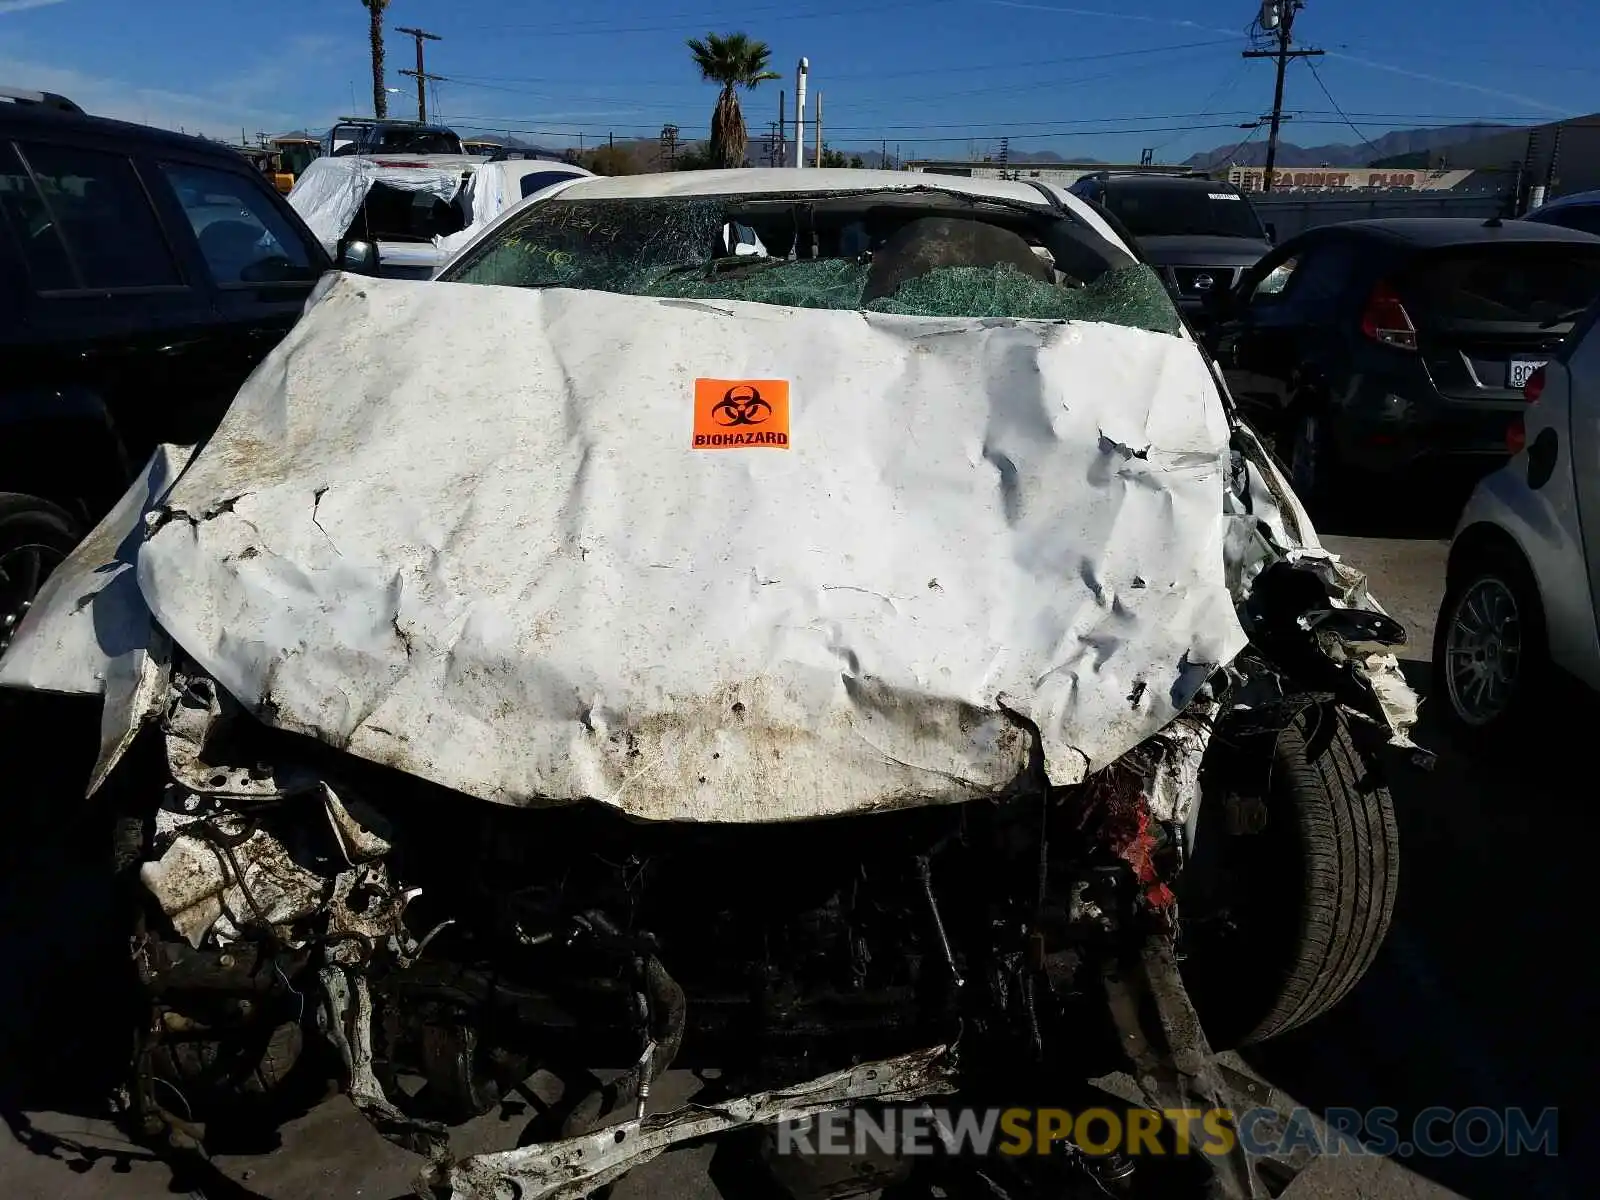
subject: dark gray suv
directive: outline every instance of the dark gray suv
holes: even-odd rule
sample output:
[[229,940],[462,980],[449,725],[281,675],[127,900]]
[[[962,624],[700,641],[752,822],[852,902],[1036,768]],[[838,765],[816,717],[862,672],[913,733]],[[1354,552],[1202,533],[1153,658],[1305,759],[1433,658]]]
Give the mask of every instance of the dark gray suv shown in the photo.
[[1160,273],[1184,315],[1195,327],[1206,325],[1205,299],[1210,292],[1231,290],[1241,273],[1271,249],[1271,241],[1248,199],[1230,184],[1199,175],[1103,172],[1081,178],[1069,191],[1108,210],[1137,241],[1146,259]]

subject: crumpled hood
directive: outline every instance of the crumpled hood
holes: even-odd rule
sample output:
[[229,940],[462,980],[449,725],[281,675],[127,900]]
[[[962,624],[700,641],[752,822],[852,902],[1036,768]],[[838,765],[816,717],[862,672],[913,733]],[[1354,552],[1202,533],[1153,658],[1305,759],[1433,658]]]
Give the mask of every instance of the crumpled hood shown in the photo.
[[[1222,498],[1228,428],[1213,380],[1191,341],[1106,324],[922,318],[335,276],[253,378],[157,512],[136,564],[141,592],[165,631],[261,720],[491,801],[529,805],[594,798],[644,818],[716,821],[780,820],[992,794],[1026,771],[1035,725],[1052,781],[1071,784],[1162,728],[1245,642],[1224,577]],[[778,405],[787,384],[787,445],[769,436],[778,425],[737,390],[732,415],[709,412],[741,380]],[[755,444],[696,449],[696,427],[766,432]]]

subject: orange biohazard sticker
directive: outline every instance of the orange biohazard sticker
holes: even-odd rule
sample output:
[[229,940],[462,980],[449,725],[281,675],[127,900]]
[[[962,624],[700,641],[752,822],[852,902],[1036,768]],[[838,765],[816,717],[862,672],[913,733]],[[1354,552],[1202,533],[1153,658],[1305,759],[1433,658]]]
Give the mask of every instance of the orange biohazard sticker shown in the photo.
[[787,380],[725,380],[695,379],[692,449],[765,448],[789,449],[789,384]]

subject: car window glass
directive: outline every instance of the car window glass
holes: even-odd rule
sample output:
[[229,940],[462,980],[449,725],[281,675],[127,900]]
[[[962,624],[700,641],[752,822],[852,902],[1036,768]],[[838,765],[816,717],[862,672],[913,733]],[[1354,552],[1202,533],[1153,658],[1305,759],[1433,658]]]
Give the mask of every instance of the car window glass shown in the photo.
[[19,159],[9,145],[0,143],[0,221],[9,226],[16,242],[21,248],[32,289],[39,291],[64,290],[78,287],[70,259],[42,199]]
[[574,173],[565,171],[539,171],[523,176],[520,185],[520,190],[522,197],[526,198],[543,189],[561,181],[574,177]]
[[1136,237],[1169,236],[1208,236],[1264,239],[1264,232],[1248,200],[1221,185],[1186,186],[1169,183],[1143,183],[1135,181],[1117,183],[1107,187],[1102,202]]
[[1311,313],[1324,311],[1341,294],[1350,275],[1351,256],[1335,247],[1324,244],[1308,250],[1297,257],[1297,264],[1287,278],[1279,294],[1283,302],[1292,305],[1297,312]]
[[1261,279],[1252,292],[1251,299],[1252,304],[1263,303],[1274,303],[1278,301],[1298,267],[1300,260],[1298,255],[1285,260],[1270,271]]
[[299,282],[314,279],[317,273],[305,244],[287,220],[251,180],[227,171],[182,164],[164,164],[162,170],[185,210],[212,278],[218,285]]
[[20,148],[81,277],[79,285],[90,288],[132,288],[181,284],[178,268],[132,162],[126,156],[59,145],[21,144]]
[[1573,320],[1600,297],[1600,243],[1560,245],[1512,245],[1456,250],[1424,257],[1406,273],[1403,290],[1416,318],[1433,327],[1475,322],[1552,324]]
[[[567,199],[567,193],[524,209],[451,264],[440,278],[452,282],[535,288],[569,288],[672,299],[734,300],[802,308],[883,312],[904,315],[1101,321],[1173,335],[1182,325],[1159,276],[1063,216],[1041,211],[1018,230],[971,215],[971,202],[950,205],[951,217],[927,217],[911,207],[875,202],[870,195],[832,200],[806,195]],[[808,252],[791,259],[784,251],[805,242]],[[729,225],[748,231],[730,243]],[[1015,225],[1015,210],[993,213]]]

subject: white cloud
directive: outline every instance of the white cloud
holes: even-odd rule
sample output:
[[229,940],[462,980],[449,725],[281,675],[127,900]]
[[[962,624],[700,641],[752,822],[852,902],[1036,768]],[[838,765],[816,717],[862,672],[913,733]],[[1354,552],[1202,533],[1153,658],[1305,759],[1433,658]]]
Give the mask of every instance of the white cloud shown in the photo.
[[1113,11],[1097,10],[1024,2],[1017,0],[989,0],[995,6],[1016,9],[1092,18],[1115,20],[1121,22],[1140,22],[1221,34],[1229,36],[1242,35],[1242,28],[1230,29],[1207,25],[1186,19],[1148,16]]
[[0,16],[27,10],[50,6],[65,2],[65,0],[0,0]]
[[1416,80],[1469,91],[1499,99],[1507,100],[1531,108],[1554,114],[1559,114],[1569,111],[1536,98],[1473,83],[1425,73],[1384,63],[1345,53],[1328,51],[1326,56],[1369,68]]
[[15,87],[61,93],[94,115],[235,140],[244,128],[252,137],[257,130],[280,132],[294,126],[330,124],[336,113],[337,99],[300,108],[307,61],[331,54],[336,43],[330,38],[310,35],[288,40],[273,53],[248,64],[225,81],[184,90],[143,85],[128,79],[99,75],[0,51],[0,79]]

